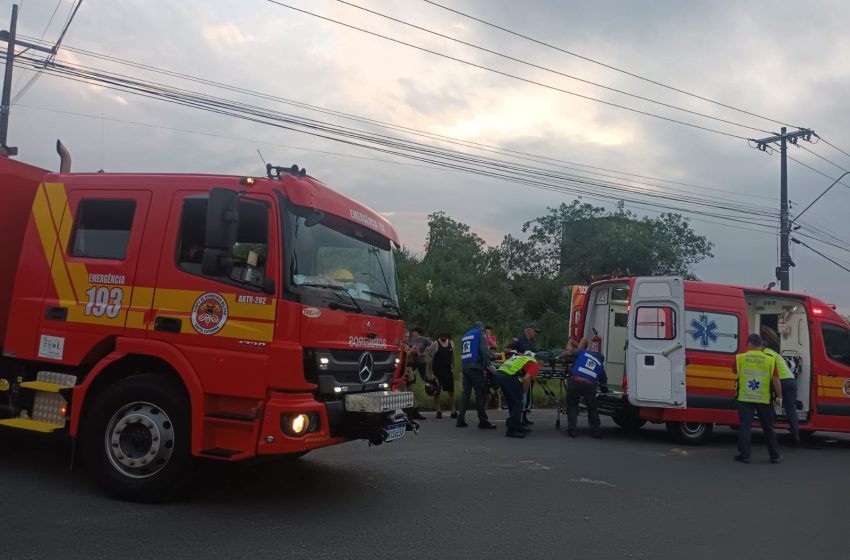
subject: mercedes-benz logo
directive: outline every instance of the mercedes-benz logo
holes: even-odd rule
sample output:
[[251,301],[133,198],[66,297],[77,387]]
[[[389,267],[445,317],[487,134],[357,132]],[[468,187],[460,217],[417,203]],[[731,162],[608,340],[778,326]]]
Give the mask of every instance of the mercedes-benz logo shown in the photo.
[[372,376],[374,367],[374,358],[371,352],[366,351],[362,354],[359,360],[359,364],[358,377],[362,383],[367,383]]

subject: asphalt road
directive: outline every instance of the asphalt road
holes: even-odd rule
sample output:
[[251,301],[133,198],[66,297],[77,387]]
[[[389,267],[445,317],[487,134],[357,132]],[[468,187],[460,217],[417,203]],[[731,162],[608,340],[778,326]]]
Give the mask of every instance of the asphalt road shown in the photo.
[[732,462],[736,432],[720,428],[709,445],[680,452],[660,427],[648,427],[631,436],[606,423],[603,440],[592,440],[587,432],[574,441],[554,429],[554,413],[537,411],[534,435],[524,440],[507,440],[501,430],[456,429],[451,420],[428,419],[419,435],[373,449],[357,442],[315,452],[291,464],[201,465],[189,496],[178,503],[150,506],[110,501],[84,475],[67,471],[68,446],[27,433],[0,431],[0,559],[13,559],[214,558],[279,559],[302,558],[440,559],[653,558],[688,559],[751,558],[790,559],[847,557],[846,513],[850,502],[850,436],[819,437],[816,449],[786,449],[782,465],[771,465],[759,437],[751,466]]

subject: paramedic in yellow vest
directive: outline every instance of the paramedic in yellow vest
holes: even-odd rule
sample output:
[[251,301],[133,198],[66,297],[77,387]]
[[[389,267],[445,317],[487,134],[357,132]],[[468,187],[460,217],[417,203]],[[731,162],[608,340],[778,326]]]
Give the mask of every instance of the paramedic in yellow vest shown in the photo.
[[528,351],[523,354],[517,355],[506,361],[497,371],[497,379],[504,395],[509,413],[509,417],[506,423],[506,436],[513,438],[523,438],[531,430],[522,424],[524,394],[529,390],[531,382],[539,371],[539,365],[532,351]]
[[785,360],[778,353],[771,349],[766,347],[764,353],[774,357],[777,364],[781,391],[782,403],[792,436],[794,446],[799,445],[799,422],[796,404],[797,398],[797,386],[796,379]]
[[772,422],[773,413],[771,403],[771,385],[777,396],[782,394],[778,376],[778,370],[775,358],[763,352],[764,348],[761,336],[755,333],[749,335],[747,342],[748,352],[736,355],[735,372],[737,376],[737,398],[739,411],[738,454],[733,458],[740,463],[750,463],[752,426],[755,414],[757,414],[767,441],[771,463],[780,463],[782,458],[779,452],[776,435]]

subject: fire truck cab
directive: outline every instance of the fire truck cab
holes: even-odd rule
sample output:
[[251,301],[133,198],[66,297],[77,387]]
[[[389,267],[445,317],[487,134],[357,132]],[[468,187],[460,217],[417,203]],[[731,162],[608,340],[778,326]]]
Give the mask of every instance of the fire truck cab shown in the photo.
[[412,405],[411,393],[389,391],[397,366],[403,325],[399,314],[393,248],[399,243],[393,226],[379,214],[329,188],[297,168],[270,168],[264,178],[202,175],[53,173],[0,157],[0,187],[3,191],[0,287],[0,427],[69,434],[77,439],[76,449],[111,495],[144,502],[164,499],[182,486],[194,456],[233,462],[261,455],[301,455],[312,449],[361,438],[375,444],[402,437],[409,425],[402,409]]
[[[821,430],[850,432],[850,328],[833,307],[807,294],[785,292],[685,280],[680,277],[643,277],[601,281],[590,285],[580,314],[579,331],[590,340],[595,332],[605,356],[610,390],[600,395],[600,411],[611,416],[621,427],[636,429],[646,422],[665,423],[670,434],[680,443],[698,444],[710,436],[715,425],[738,426],[734,366],[735,354],[745,351],[747,333],[760,332],[767,346],[780,353],[796,376],[798,389],[796,409],[803,434]],[[788,428],[784,410],[775,409],[778,428]]]

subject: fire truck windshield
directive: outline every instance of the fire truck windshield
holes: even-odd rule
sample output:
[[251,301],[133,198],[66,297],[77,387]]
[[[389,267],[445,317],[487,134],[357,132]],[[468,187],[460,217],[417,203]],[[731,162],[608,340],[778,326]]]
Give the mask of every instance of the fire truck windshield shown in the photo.
[[307,209],[297,208],[288,212],[286,227],[289,233],[288,277],[291,290],[302,292],[317,290],[335,293],[334,299],[350,301],[355,311],[365,306],[381,310],[389,308],[397,313],[398,298],[396,284],[396,272],[390,240],[366,227],[335,216]]

